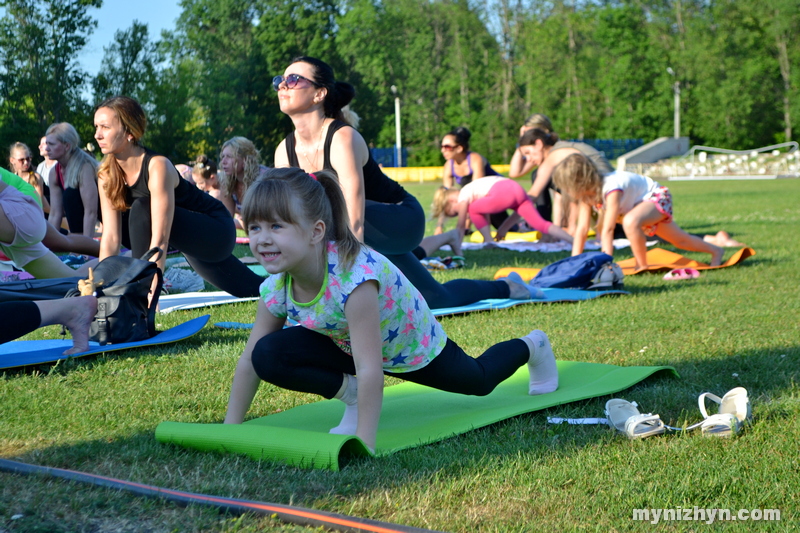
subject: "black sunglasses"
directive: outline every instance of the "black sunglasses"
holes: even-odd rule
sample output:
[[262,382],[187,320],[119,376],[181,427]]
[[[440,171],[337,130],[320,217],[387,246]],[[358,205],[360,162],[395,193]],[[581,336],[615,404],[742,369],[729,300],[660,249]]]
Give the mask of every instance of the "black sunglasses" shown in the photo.
[[286,76],[279,75],[274,77],[272,81],[272,84],[275,91],[279,91],[281,85],[285,83],[285,84],[288,89],[292,89],[296,88],[300,80],[304,80],[312,85],[316,87],[320,87],[320,85],[313,81],[298,74],[293,73]]

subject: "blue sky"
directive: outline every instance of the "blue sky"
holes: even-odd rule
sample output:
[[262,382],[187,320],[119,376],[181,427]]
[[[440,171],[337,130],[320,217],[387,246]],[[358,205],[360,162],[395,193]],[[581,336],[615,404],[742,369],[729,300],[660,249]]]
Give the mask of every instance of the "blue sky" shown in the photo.
[[98,25],[78,59],[84,69],[93,76],[97,74],[104,54],[103,48],[112,42],[116,31],[129,29],[135,19],[148,25],[150,39],[154,41],[159,39],[162,29],[172,30],[182,10],[179,4],[179,0],[104,0],[103,5],[100,9],[90,8],[89,13],[94,19],[98,21]]

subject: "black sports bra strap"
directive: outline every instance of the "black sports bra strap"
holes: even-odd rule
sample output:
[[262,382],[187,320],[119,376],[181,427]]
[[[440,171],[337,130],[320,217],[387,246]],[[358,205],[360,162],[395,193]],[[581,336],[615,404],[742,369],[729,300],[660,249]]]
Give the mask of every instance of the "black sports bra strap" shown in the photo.
[[334,170],[330,161],[330,150],[334,134],[341,128],[348,125],[344,122],[334,119],[330,124],[327,132],[324,147],[323,169],[328,170]]
[[285,147],[287,152],[289,167],[300,168],[299,161],[297,157],[295,143],[295,133],[291,132],[286,138]]

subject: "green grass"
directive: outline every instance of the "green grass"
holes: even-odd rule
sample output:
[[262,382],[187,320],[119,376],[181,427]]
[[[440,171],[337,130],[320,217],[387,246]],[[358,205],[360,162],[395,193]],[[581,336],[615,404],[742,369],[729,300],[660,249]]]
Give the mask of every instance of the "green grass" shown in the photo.
[[[781,523],[728,522],[723,527],[737,532],[757,528],[784,532],[797,526],[798,512],[800,417],[800,310],[798,262],[800,255],[800,180],[671,183],[678,222],[685,230],[700,233],[725,229],[757,250],[756,256],[733,268],[704,272],[697,281],[664,282],[659,275],[638,275],[625,279],[630,296],[570,304],[519,306],[511,309],[442,319],[446,332],[474,355],[496,342],[540,328],[548,332],[560,359],[628,365],[674,365],[682,379],[654,378],[620,394],[673,425],[698,421],[697,394],[708,390],[719,395],[738,385],[748,388],[753,406],[754,424],[742,435],[731,440],[704,438],[699,433],[663,436],[632,442],[602,426],[551,426],[546,416],[601,417],[607,396],[534,413],[440,442],[378,459],[357,459],[338,472],[304,470],[232,456],[197,452],[157,443],[152,433],[160,421],[221,422],[234,368],[248,333],[208,327],[185,342],[153,349],[135,350],[6,373],[0,378],[0,456],[37,464],[78,470],[181,490],[301,506],[443,531],[474,532],[550,530],[649,531],[655,526],[631,520],[633,508],[780,508]],[[0,531],[312,531],[266,517],[221,515],[212,510],[138,498],[119,492],[44,478],[0,473]],[[511,265],[542,266],[568,255],[493,251],[467,252],[467,269],[435,274],[442,280],[458,277],[491,278],[498,267]],[[252,303],[168,314],[160,318],[162,329],[208,312],[212,321],[253,321]],[[316,398],[263,385],[249,414],[257,418]],[[669,521],[659,527],[671,530],[713,530],[721,526]],[[407,186],[427,206],[434,185]],[[51,326],[28,338],[55,337],[59,329]],[[685,254],[705,261],[703,254]],[[616,258],[631,256],[625,249]]]

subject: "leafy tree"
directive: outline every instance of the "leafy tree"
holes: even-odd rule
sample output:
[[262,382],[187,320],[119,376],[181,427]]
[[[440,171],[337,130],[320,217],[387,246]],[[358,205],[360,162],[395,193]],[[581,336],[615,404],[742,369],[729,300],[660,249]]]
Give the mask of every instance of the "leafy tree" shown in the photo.
[[102,61],[100,71],[92,82],[95,102],[99,102],[114,95],[127,95],[142,101],[145,87],[152,79],[155,74],[155,64],[159,59],[156,52],[156,44],[149,41],[148,28],[146,24],[134,20],[129,29],[115,32],[114,39],[110,46],[104,48],[105,53]]
[[70,120],[84,137],[90,136],[90,125],[86,119],[89,108],[80,95],[87,76],[75,59],[97,24],[89,14],[89,8],[99,8],[103,0],[0,0],[0,7],[5,8],[5,16],[0,19],[0,123],[2,127],[0,138],[4,144],[23,138],[38,145],[38,138],[50,123]]

